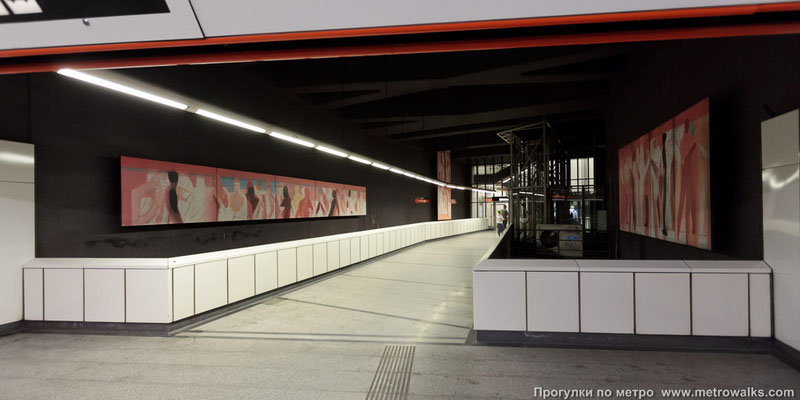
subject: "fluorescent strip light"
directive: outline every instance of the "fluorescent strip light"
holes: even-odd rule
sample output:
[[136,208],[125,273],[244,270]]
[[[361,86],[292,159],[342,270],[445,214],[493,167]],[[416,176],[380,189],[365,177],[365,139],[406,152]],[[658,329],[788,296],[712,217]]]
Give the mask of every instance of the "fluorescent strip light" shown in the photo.
[[186,110],[188,105],[126,86],[100,78],[81,72],[70,69],[59,69],[56,73],[69,77],[113,90],[167,106],[182,110]]
[[316,149],[321,151],[327,153],[341,157],[347,157],[347,154],[343,152],[326,147],[324,146],[318,145],[317,144]]
[[412,178],[416,178],[416,175],[413,174],[408,172],[402,172],[402,174],[408,177]]
[[433,183],[439,186],[446,186],[445,184],[437,181],[434,181]]
[[512,179],[510,177],[502,181],[502,183],[506,183]]
[[374,167],[384,170],[389,170],[390,168],[390,167],[380,164],[376,162],[373,162],[371,165]]
[[456,189],[461,190],[465,190],[466,188],[462,186],[457,186]]
[[457,187],[453,185],[446,185],[447,188],[456,189]]
[[363,164],[372,164],[372,162],[368,160],[351,155],[347,158],[349,159]]
[[399,174],[403,174],[405,173],[401,170],[393,168],[390,168],[389,171]]
[[222,122],[242,128],[260,133],[266,133],[266,129],[240,121],[227,117],[202,109],[198,109],[195,113],[202,116]]
[[287,141],[307,147],[311,148],[316,146],[313,143],[306,141],[287,135],[276,132],[270,132],[269,136]]

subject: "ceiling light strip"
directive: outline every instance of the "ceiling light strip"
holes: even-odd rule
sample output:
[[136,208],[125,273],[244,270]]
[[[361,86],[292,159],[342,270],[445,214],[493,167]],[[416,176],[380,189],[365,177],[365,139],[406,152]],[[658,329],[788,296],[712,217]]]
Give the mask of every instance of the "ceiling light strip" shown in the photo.
[[85,73],[70,69],[59,69],[57,73],[71,78],[76,79],[99,86],[150,101],[171,107],[181,110],[186,110],[188,105],[130,87],[90,75]]
[[250,124],[228,117],[218,114],[202,109],[198,109],[195,113],[202,116],[242,128],[260,133],[266,133],[266,129]]

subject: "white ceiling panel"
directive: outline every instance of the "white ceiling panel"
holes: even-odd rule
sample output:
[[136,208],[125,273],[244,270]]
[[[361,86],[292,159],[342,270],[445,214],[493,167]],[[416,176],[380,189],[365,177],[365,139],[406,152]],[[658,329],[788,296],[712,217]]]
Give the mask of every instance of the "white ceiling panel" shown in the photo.
[[[82,18],[57,19],[53,20],[35,20],[39,13],[33,12],[15,14],[15,9],[6,9],[0,4],[0,10],[5,10],[5,15],[0,17],[0,50],[66,46],[117,43],[204,38],[188,0],[165,0],[170,12],[116,16],[91,17],[85,24]],[[17,0],[19,11],[30,11],[38,5],[36,0]],[[44,13],[49,13],[44,0],[39,0]],[[16,22],[20,16],[33,20]],[[0,0],[0,3],[9,3],[9,0]]]
[[282,1],[248,0],[191,0],[206,37],[220,36],[329,30],[477,21],[623,12],[766,3],[765,1],[741,0],[578,0],[555,1],[551,0],[357,0],[304,0]]

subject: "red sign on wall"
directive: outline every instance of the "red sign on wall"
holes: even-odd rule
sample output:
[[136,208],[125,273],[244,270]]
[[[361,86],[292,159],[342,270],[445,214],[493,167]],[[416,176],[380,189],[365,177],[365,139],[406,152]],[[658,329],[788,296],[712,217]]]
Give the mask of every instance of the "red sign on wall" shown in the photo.
[[429,198],[421,197],[415,197],[414,202],[414,203],[419,204],[425,204],[430,203],[430,199]]

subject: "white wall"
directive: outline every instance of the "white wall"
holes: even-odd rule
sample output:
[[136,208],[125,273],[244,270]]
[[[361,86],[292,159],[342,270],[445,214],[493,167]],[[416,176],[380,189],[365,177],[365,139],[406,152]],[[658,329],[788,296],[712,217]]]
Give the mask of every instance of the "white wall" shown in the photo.
[[800,351],[800,289],[800,112],[795,111],[762,122],[762,172],[764,243],[764,260],[773,270],[774,315],[775,338]]
[[4,141],[0,141],[0,325],[22,320],[23,312],[22,265],[34,257],[34,150],[34,145]]

